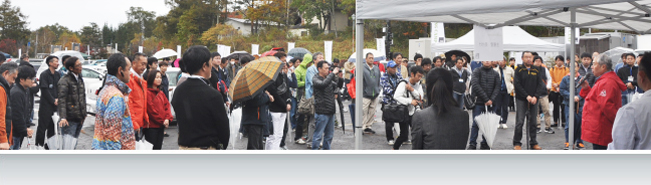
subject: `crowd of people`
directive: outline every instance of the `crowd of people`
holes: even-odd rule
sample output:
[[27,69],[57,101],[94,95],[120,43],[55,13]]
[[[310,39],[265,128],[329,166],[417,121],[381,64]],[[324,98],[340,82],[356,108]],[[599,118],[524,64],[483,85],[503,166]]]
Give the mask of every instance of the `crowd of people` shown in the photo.
[[[498,61],[472,61],[466,56],[435,57],[431,59],[416,53],[411,63],[402,53],[391,53],[387,63],[380,63],[372,53],[365,53],[365,63],[361,71],[364,78],[363,95],[361,132],[366,135],[372,135],[378,106],[382,112],[387,142],[396,151],[404,145],[411,145],[413,149],[445,149],[470,150],[491,148],[484,136],[477,144],[480,129],[475,117],[485,113],[495,113],[500,117],[499,128],[507,129],[509,111],[515,111],[513,150],[523,150],[523,130],[526,130],[527,149],[542,150],[536,136],[541,133],[554,134],[553,127],[563,127],[565,135],[564,148],[584,149],[584,142],[592,143],[592,149],[651,149],[651,127],[647,123],[651,118],[648,90],[651,86],[651,57],[629,53],[622,54],[622,66],[614,66],[611,57],[597,53],[576,55],[576,74],[570,74],[570,57],[556,56],[551,67],[546,66],[542,57],[535,52],[525,51],[521,56],[522,64],[516,66],[515,57]],[[234,55],[223,57],[217,52],[212,53],[204,46],[191,46],[175,64],[137,53],[130,57],[117,53],[107,59],[107,73],[97,95],[95,122],[92,149],[101,150],[133,150],[141,139],[153,144],[153,150],[160,150],[170,122],[176,118],[170,112],[174,109],[178,123],[178,148],[184,150],[218,150],[227,148],[231,140],[230,112],[235,109],[243,110],[239,133],[248,140],[246,144],[249,150],[285,150],[288,131],[294,133],[293,142],[313,150],[338,148],[332,145],[335,128],[341,128],[345,121],[336,119],[336,112],[350,112],[351,117],[355,116],[356,64],[345,60],[325,61],[323,53],[306,54],[301,58],[292,58],[280,47],[273,54],[282,64],[276,78],[251,98],[243,101],[233,101],[228,95],[230,86],[237,74],[260,56]],[[36,72],[24,56],[21,62],[4,62],[4,56],[0,57],[0,149],[20,150],[24,138],[34,136],[32,120],[35,94],[41,92],[35,145],[47,149],[75,149],[86,115],[86,90],[79,58],[49,56],[45,59],[48,69],[40,74],[38,85],[35,80]],[[173,97],[169,100],[169,78],[179,79]],[[179,76],[167,76],[166,71],[170,65],[180,67],[182,72]],[[63,140],[55,147],[52,140],[58,127]],[[574,117],[573,130],[569,130],[569,115]],[[344,109],[343,100],[354,100]],[[570,102],[575,105],[574,112],[569,112]],[[576,87],[569,86],[570,80],[574,80]],[[53,120],[53,114],[59,115],[60,120]],[[573,134],[574,141],[569,141],[569,132]],[[569,94],[572,87],[576,94]],[[64,66],[58,70],[60,61]]]

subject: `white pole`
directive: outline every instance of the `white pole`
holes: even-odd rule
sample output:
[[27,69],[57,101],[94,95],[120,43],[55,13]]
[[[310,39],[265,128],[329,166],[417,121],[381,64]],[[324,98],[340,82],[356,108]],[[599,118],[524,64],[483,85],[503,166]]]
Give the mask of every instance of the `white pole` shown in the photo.
[[575,44],[576,33],[575,31],[577,23],[576,22],[576,15],[575,8],[571,8],[571,31],[570,56],[571,60],[570,65],[570,82],[569,86],[570,91],[569,106],[569,114],[567,115],[569,118],[568,126],[569,126],[568,132],[569,132],[568,138],[568,142],[570,145],[569,150],[573,150],[574,142],[575,141],[574,136],[574,121],[575,108],[576,110],[575,104],[573,100],[576,92],[575,80],[571,77],[574,77],[576,72],[575,67]]
[[177,59],[180,59],[181,57],[181,53],[182,55],[181,50],[181,45],[177,45]]
[[18,61],[19,63],[22,53],[22,49],[18,49]]
[[363,70],[366,64],[364,64],[365,61],[363,56],[364,38],[364,22],[360,19],[356,19],[356,49],[356,70],[355,74],[356,86],[355,112],[355,121],[356,125],[354,129],[356,130],[355,135],[355,150],[360,150],[362,143],[362,135],[363,115],[364,117],[363,108],[363,89],[364,85],[363,80]]

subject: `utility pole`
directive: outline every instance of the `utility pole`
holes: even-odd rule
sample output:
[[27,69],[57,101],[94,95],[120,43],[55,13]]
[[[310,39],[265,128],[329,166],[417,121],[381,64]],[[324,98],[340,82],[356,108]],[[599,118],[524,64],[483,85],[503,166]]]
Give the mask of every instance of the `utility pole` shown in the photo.
[[393,33],[391,33],[391,26],[390,21],[387,21],[386,30],[385,48],[385,55],[387,58],[388,59],[392,57],[389,54],[391,50],[390,49],[393,44],[393,39],[392,41],[393,35]]

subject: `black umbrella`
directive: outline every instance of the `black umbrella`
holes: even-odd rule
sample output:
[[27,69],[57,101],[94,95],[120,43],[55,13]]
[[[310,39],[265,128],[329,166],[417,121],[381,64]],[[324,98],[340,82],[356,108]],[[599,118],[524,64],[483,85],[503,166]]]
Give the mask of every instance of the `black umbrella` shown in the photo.
[[304,48],[303,48],[297,47],[299,48],[294,48],[290,50],[287,54],[293,58],[300,58],[302,60],[305,54],[313,54],[310,51]]
[[343,110],[343,105],[341,100],[341,96],[340,94],[337,98],[337,99],[339,106],[340,117],[342,128],[343,133],[345,134],[345,120]]
[[446,61],[446,65],[448,65],[448,67],[454,67],[454,63],[455,65],[456,61],[451,61],[451,56],[454,55],[458,58],[463,56],[467,57],[468,61],[471,61],[471,59],[469,55],[467,53],[460,50],[451,50],[445,53]]

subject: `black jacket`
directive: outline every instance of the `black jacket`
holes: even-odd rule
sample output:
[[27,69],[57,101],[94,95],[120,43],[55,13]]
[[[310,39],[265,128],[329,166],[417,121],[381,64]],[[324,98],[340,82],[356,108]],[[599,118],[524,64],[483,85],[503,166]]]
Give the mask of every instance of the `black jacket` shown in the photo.
[[221,143],[224,149],[228,146],[230,136],[229,121],[223,100],[216,90],[207,85],[209,80],[193,78],[188,78],[186,81],[177,87],[171,103],[176,113],[176,117],[178,121],[179,129],[178,143],[180,146],[193,147],[208,147],[212,146],[218,148],[217,145]]
[[87,113],[86,106],[85,85],[80,73],[79,80],[76,79],[72,72],[69,72],[61,78],[58,83],[58,112],[61,119],[66,119],[69,121],[83,121],[85,118]]
[[470,119],[468,113],[457,107],[452,107],[448,112],[443,115],[438,116],[436,107],[432,106],[420,111],[416,111],[412,120],[412,129],[411,133],[412,137],[412,150],[423,149],[447,149],[464,150],[468,141],[469,128],[468,124]]
[[57,106],[55,105],[55,101],[58,96],[58,86],[57,84],[60,79],[60,75],[57,71],[53,74],[48,70],[42,72],[39,78],[40,84],[39,86],[41,90],[41,99],[39,107],[39,112],[47,112],[52,113],[57,110]]
[[163,74],[161,83],[160,88],[163,93],[164,93],[168,100],[169,98],[169,80],[167,75],[165,74]]
[[31,109],[29,109],[29,104],[28,100],[29,92],[21,84],[15,83],[10,92],[11,94],[12,110],[11,112],[13,120],[12,121],[13,129],[12,127],[13,133],[13,137],[21,138],[27,136],[27,129],[29,126],[29,119],[31,116]]
[[472,75],[471,84],[472,95],[477,97],[476,104],[482,105],[490,100],[494,102],[499,94],[500,88],[501,83],[499,74],[491,68],[487,68],[483,66],[482,67],[475,69]]
[[633,86],[637,86],[637,74],[639,70],[639,68],[634,66],[632,67],[625,65],[625,66],[621,68],[616,72],[617,76],[621,79],[624,84],[628,83],[628,77],[631,76],[633,77],[633,81],[629,81],[631,82]]
[[[454,92],[464,94],[467,88],[466,85],[467,80],[470,75],[467,70],[463,69],[461,69],[462,73],[461,77],[457,72],[456,67],[452,67],[454,68],[450,69],[450,73],[452,74],[453,88]],[[461,79],[462,81],[458,80]]]
[[271,103],[269,97],[265,92],[260,93],[252,99],[246,101],[242,103],[243,107],[242,110],[242,114],[241,125],[259,125],[263,126],[268,124],[267,123],[270,119],[268,112],[268,104]]
[[[30,102],[29,106],[30,110],[32,110],[34,106],[34,96],[38,93],[40,89],[38,85],[38,83],[36,86],[26,89],[29,95],[27,101]],[[22,66],[28,66],[34,69],[34,74],[36,74],[36,69],[32,64],[27,61],[21,61],[19,65],[19,67]]]
[[228,98],[226,88],[227,88],[224,83],[220,83],[220,82],[222,79],[217,69],[213,68],[211,68],[211,74],[210,83],[209,85],[220,92],[220,94],[222,97],[224,102],[228,102]]
[[544,71],[542,71],[538,68],[532,65],[530,69],[528,69],[523,65],[519,65],[516,70],[513,84],[515,89],[516,98],[521,100],[526,101],[527,96],[535,97],[539,99],[546,91],[546,88],[542,78]]
[[337,87],[336,87],[338,79],[333,73],[329,73],[327,77],[323,77],[317,74],[312,78],[314,91],[315,103],[315,113],[320,114],[326,114],[328,115],[336,113],[336,109],[334,96],[337,92]]
[[[287,78],[286,74],[279,74],[276,80],[273,85],[268,88],[268,89],[270,93],[274,98],[274,102],[272,102],[269,106],[269,111],[272,112],[287,112],[286,107],[287,105],[291,105],[291,92],[289,89],[289,81]],[[281,91],[285,92],[281,94]],[[282,90],[279,88],[283,88]]]

